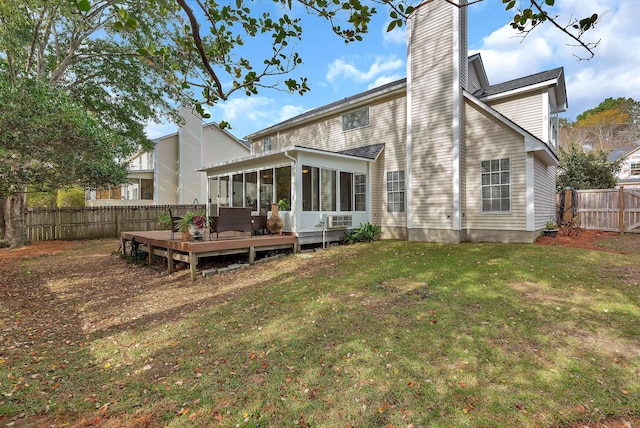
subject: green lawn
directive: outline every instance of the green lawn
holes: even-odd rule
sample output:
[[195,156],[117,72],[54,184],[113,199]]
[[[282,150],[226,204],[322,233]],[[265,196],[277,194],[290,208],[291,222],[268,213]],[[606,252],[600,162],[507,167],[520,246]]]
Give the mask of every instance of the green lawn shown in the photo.
[[[579,426],[614,420],[640,420],[640,255],[529,245],[483,244],[444,245],[394,241],[378,241],[294,256],[190,283],[184,275],[151,283],[145,293],[163,294],[163,287],[177,287],[171,298],[200,302],[174,309],[171,317],[143,317],[115,328],[78,331],[63,343],[50,343],[45,326],[33,339],[15,329],[15,309],[0,305],[0,416],[44,415],[62,424],[84,419],[130,426],[353,427],[538,427]],[[48,278],[33,259],[21,262],[20,287]],[[47,286],[59,301],[72,298],[77,311],[87,306],[77,295],[85,291],[70,284],[63,291]],[[112,294],[128,283],[124,277],[111,278]],[[84,250],[49,256],[82,258],[92,251]],[[108,255],[95,254],[118,267],[126,263]],[[135,266],[124,273],[154,272],[152,268]],[[198,297],[205,292],[214,294],[206,299]],[[31,342],[26,353],[23,341]]]

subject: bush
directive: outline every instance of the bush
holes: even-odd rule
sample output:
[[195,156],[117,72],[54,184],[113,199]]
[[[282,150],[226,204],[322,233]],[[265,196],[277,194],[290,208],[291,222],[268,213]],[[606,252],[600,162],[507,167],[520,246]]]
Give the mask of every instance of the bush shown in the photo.
[[55,191],[42,192],[38,191],[33,191],[29,189],[27,194],[26,201],[26,206],[29,208],[52,208],[56,206],[56,196],[57,192]]
[[381,230],[379,226],[370,224],[369,222],[365,223],[366,224],[361,224],[359,228],[353,230],[353,231],[345,233],[344,240],[350,244],[357,242],[370,242],[379,237]]
[[83,189],[78,187],[73,187],[65,189],[58,190],[57,203],[58,208],[79,208],[85,206],[85,193]]

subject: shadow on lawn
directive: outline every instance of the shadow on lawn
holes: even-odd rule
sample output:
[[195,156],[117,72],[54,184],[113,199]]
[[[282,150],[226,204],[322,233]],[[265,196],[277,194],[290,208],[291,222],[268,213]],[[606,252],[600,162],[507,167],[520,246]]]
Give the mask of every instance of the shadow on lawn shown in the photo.
[[[100,255],[77,254],[69,264],[27,264],[12,270],[19,289],[30,290],[26,300],[3,303],[3,318],[11,320],[0,372],[13,373],[14,381],[0,380],[2,388],[13,392],[0,406],[0,414],[17,414],[24,411],[73,411],[76,418],[89,414],[127,424],[141,415],[153,415],[154,424],[263,425],[327,426],[338,422],[355,426],[448,425],[553,426],[640,414],[638,402],[639,327],[628,322],[638,310],[638,293],[621,278],[610,280],[593,267],[612,261],[614,256],[580,252],[551,258],[537,246],[477,245],[450,246],[389,241],[330,250],[306,259],[293,257],[191,283],[186,275],[171,276]],[[618,267],[637,270],[637,257],[625,256]],[[85,272],[95,265],[101,266],[91,278]]]

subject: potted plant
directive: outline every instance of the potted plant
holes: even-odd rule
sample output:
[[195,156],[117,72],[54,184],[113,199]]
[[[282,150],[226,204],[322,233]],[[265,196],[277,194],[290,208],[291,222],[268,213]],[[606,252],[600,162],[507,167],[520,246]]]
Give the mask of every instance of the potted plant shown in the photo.
[[557,237],[557,234],[559,229],[558,228],[553,221],[547,221],[545,224],[545,228],[543,231],[544,236]]
[[204,236],[204,232],[207,224],[207,219],[205,215],[201,213],[187,212],[177,223],[177,228],[183,235],[183,241],[193,238],[193,240],[202,240]]
[[278,209],[281,211],[289,211],[291,207],[290,206],[290,202],[288,198],[283,198],[278,201]]
[[158,223],[162,225],[162,227],[166,230],[171,228],[171,226],[172,220],[170,214],[166,211],[162,211],[158,216],[158,220],[157,218]]

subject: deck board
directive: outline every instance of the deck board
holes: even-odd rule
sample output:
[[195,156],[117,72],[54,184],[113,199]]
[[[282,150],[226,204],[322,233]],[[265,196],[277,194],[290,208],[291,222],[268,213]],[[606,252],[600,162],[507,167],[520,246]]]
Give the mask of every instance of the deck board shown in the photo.
[[247,253],[252,264],[256,253],[262,251],[268,251],[276,249],[290,248],[298,252],[298,238],[293,235],[266,235],[239,237],[221,234],[219,238],[214,240],[194,241],[181,241],[181,234],[173,234],[175,239],[171,239],[171,231],[160,230],[156,231],[129,231],[121,233],[123,251],[125,255],[127,244],[134,240],[139,244],[144,244],[148,246],[149,262],[156,255],[163,255],[167,258],[169,273],[173,271],[172,260],[185,261],[190,264],[191,279],[195,280],[199,258],[228,254],[236,254]]

